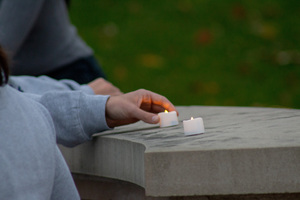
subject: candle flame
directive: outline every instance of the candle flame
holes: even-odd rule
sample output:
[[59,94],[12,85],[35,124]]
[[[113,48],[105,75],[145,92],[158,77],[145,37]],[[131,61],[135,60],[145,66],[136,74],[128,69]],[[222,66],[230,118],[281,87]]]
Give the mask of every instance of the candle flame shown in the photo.
[[192,120],[195,118],[191,117],[191,121]]
[[165,109],[165,113],[168,113],[167,109],[166,111]]

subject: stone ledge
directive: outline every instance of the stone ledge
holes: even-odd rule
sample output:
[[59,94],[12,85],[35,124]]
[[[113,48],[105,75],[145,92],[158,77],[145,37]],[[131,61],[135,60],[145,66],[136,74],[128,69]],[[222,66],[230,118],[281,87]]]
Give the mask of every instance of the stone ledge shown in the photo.
[[[220,195],[230,195],[284,193],[300,193],[300,111],[292,109],[258,108],[232,107],[213,107],[191,106],[189,107],[178,107],[180,115],[179,119],[181,123],[177,126],[165,128],[160,128],[156,125],[150,125],[140,122],[132,125],[121,127],[96,135],[93,141],[79,146],[73,149],[61,148],[72,172],[116,179],[130,182],[145,188],[146,195],[156,197],[186,196]],[[182,121],[191,117],[203,117],[206,130],[205,134],[194,136],[185,137],[183,133]]]

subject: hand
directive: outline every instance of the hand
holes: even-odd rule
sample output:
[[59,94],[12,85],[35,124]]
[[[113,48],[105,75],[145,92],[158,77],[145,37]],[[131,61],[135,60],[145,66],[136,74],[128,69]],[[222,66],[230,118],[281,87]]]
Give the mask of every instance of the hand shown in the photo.
[[111,96],[108,100],[106,104],[106,120],[109,127],[114,128],[112,127],[133,123],[141,120],[147,123],[155,124],[159,122],[159,116],[156,114],[165,110],[171,111],[175,110],[178,114],[173,104],[165,97],[147,90],[141,89],[136,91],[118,96]]
[[94,92],[95,94],[100,95],[110,95],[112,96],[119,95],[123,94],[120,90],[111,83],[102,78],[98,78],[88,84],[88,86],[90,86]]

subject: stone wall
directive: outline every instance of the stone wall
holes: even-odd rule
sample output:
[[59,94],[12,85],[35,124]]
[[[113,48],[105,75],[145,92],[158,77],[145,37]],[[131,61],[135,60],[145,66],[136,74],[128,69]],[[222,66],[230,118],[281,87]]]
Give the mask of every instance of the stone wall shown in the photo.
[[[300,111],[293,109],[227,107],[214,107],[193,106],[189,107],[178,107],[180,124],[172,127],[161,128],[157,125],[150,125],[142,122],[97,134],[91,142],[81,145],[72,149],[61,147],[62,152],[72,172],[78,175],[91,175],[88,179],[75,177],[76,182],[83,199],[93,199],[93,195],[100,199],[106,199],[187,200],[218,200],[237,199],[254,200],[285,199],[298,200],[300,191]],[[183,133],[182,121],[191,117],[203,117],[206,133],[199,135],[186,137]],[[105,177],[108,179],[100,179],[95,177]]]

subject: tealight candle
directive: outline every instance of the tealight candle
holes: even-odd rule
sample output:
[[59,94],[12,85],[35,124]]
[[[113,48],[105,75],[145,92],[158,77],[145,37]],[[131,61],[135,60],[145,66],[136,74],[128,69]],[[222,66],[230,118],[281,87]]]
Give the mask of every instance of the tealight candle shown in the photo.
[[184,120],[183,123],[184,130],[184,134],[188,136],[191,135],[200,134],[205,132],[203,121],[203,119],[201,117],[193,119],[193,117],[192,116],[191,120]]
[[178,124],[178,119],[176,111],[174,111],[168,112],[166,109],[165,112],[158,113],[158,115],[160,118],[160,123],[159,121],[160,127],[164,127],[173,126]]

